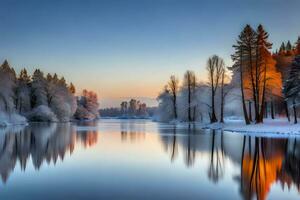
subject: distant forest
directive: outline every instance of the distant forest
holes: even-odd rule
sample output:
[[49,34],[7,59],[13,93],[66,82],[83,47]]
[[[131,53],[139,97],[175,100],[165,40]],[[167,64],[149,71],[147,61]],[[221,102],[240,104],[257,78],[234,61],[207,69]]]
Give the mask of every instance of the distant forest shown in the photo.
[[129,102],[125,101],[121,102],[120,107],[116,107],[100,109],[99,112],[101,117],[109,117],[128,118],[148,118],[154,116],[155,112],[157,108],[155,107],[147,107],[147,105],[146,104],[135,99],[131,99]]

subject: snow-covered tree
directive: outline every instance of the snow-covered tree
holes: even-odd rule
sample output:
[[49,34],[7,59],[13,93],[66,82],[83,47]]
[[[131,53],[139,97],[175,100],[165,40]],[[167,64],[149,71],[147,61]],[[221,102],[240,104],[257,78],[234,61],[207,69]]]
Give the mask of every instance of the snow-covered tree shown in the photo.
[[177,99],[179,87],[179,81],[173,74],[170,78],[169,82],[168,83],[169,90],[171,94],[172,98],[173,110],[174,115],[174,119],[177,119],[178,116],[177,111]]
[[52,77],[49,73],[47,76],[47,98],[48,104],[51,109],[56,115],[59,121],[68,121],[73,115],[76,110],[76,101],[74,96],[66,83],[65,79],[63,77],[59,79],[57,75],[58,74],[54,74]]
[[16,75],[14,69],[10,67],[6,59],[3,64],[0,67],[0,106],[1,110],[6,112],[7,113],[11,113],[15,111],[15,99],[16,79]]
[[173,105],[172,96],[167,86],[165,86],[164,90],[158,95],[157,99],[159,104],[158,103],[158,108],[157,112],[158,116],[158,120],[163,122],[167,122],[173,119],[174,114],[173,113]]
[[48,106],[47,95],[47,81],[44,77],[44,75],[42,71],[38,69],[36,69],[33,74],[32,76],[31,91],[31,104],[32,108],[42,105]]
[[99,113],[98,108],[99,110],[99,105],[98,101],[97,94],[91,91],[85,90],[83,90],[82,95],[83,96],[78,97],[77,102],[77,109],[74,115],[76,119],[94,119],[99,117]]
[[17,80],[16,97],[16,108],[19,113],[23,114],[30,111],[31,110],[30,91],[30,85],[31,79],[27,72],[26,68],[22,69],[19,76]]
[[222,79],[222,75],[225,70],[225,65],[223,59],[216,55],[210,57],[207,62],[207,68],[209,80],[209,85],[211,93],[210,92],[211,98],[211,109],[210,116],[211,114],[210,120],[211,118],[211,123],[217,122],[218,121],[216,116],[215,105],[215,98],[217,90],[219,87]]

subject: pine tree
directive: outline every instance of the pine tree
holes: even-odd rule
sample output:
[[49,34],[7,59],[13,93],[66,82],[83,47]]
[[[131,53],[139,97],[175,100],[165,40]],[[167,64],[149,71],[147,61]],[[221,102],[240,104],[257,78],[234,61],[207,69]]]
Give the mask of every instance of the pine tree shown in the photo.
[[30,87],[31,79],[27,72],[27,71],[25,68],[20,71],[20,74],[17,81],[16,98],[16,107],[18,112],[22,114],[27,112],[30,111],[31,107],[30,103]]
[[[235,52],[232,56],[232,58],[235,63],[232,68],[234,71],[238,71],[240,74],[240,85],[242,97],[242,101],[244,117],[246,124],[250,124],[245,103],[246,98],[252,98],[249,96],[252,96],[255,105],[257,104],[256,100],[257,100],[255,88],[255,79],[253,69],[255,65],[255,56],[256,56],[255,52],[257,41],[257,35],[250,25],[246,25],[245,27],[238,37],[237,44],[232,46],[235,48]],[[246,93],[245,88],[250,88],[253,95]]]
[[16,75],[14,69],[10,67],[7,61],[6,59],[0,67],[0,106],[5,112],[10,113],[14,112],[15,110],[15,104],[16,96],[15,98],[16,82]]
[[[268,40],[269,35],[264,29],[262,25],[259,25],[257,29],[257,42],[256,57],[255,76],[256,84],[255,82],[256,89],[256,93],[257,101],[256,99],[257,105],[256,103],[257,109],[256,107],[257,114],[256,119],[256,123],[262,123],[265,110],[265,102],[268,83],[273,79],[271,78],[277,78],[276,74],[276,72],[273,72],[275,68],[275,61],[272,57],[270,50],[272,48],[272,44]],[[272,77],[272,75],[276,76],[276,77]]]
[[286,47],[286,56],[289,56],[293,54],[292,49],[293,51],[293,48],[290,42],[291,41],[288,41]]
[[44,77],[43,72],[38,69],[36,69],[33,74],[32,78],[31,89],[31,104],[32,108],[42,105],[44,105],[48,106],[47,95],[47,81]]
[[289,40],[286,45],[286,51],[291,51],[292,50],[292,46]]
[[296,56],[291,66],[290,71],[288,78],[285,83],[284,86],[283,92],[286,99],[286,101],[291,102],[294,114],[294,123],[297,123],[297,113],[296,111],[297,101],[300,95],[300,56]]
[[279,54],[284,55],[286,50],[286,48],[284,42],[282,42],[282,43],[279,50]]

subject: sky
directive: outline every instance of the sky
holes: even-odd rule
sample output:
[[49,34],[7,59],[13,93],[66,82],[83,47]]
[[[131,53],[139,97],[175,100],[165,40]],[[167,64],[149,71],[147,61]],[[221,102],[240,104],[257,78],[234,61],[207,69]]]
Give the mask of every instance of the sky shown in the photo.
[[294,43],[300,33],[300,0],[249,0],[237,1],[229,0],[219,1],[209,0],[205,1],[175,0],[78,0],[43,0],[31,1],[0,0],[0,63],[6,58],[18,73],[24,66],[31,72],[38,67],[46,73],[57,73],[64,76],[66,80],[75,84],[78,92],[85,88],[94,91],[99,95],[101,108],[119,105],[120,100],[138,96],[150,104],[155,104],[155,99],[172,74],[177,75],[181,80],[186,70],[194,70],[199,80],[206,80],[206,62],[209,56],[216,54],[224,58],[225,62],[229,67],[232,63],[230,57],[233,52],[232,47],[245,24],[251,24],[254,28],[261,23],[269,33],[274,49],[279,47],[282,41],[290,40]]

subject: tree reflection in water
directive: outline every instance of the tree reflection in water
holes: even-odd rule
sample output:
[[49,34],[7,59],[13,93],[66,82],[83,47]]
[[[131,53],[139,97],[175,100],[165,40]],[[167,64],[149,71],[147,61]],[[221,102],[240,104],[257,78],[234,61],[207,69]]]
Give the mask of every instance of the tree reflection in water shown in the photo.
[[130,120],[125,120],[120,122],[121,138],[121,139],[123,142],[127,142],[128,141],[133,142],[145,139],[145,122],[142,122],[144,121],[138,123],[134,121]]
[[17,161],[19,161],[22,170],[26,171],[27,162],[31,157],[32,163],[36,170],[39,170],[42,165],[46,160],[47,165],[51,163],[55,164],[59,158],[63,160],[67,151],[68,151],[71,155],[77,142],[83,143],[84,148],[94,145],[97,141],[97,131],[86,131],[76,132],[75,126],[74,126],[69,123],[34,123],[29,126],[18,130],[14,127],[1,130],[0,139],[0,174],[3,181],[5,184],[10,174],[15,168]]
[[212,138],[211,143],[210,159],[210,163],[209,167],[208,174],[209,179],[216,183],[220,180],[219,179],[223,177],[224,173],[224,160],[223,141],[223,132],[217,135],[221,137],[218,137],[217,139],[220,139],[220,145],[216,145],[215,143],[219,141],[216,141],[216,130],[212,130],[211,137]]
[[[161,139],[164,144],[166,151],[170,153],[170,158],[172,162],[176,157],[174,152],[182,151],[184,154],[184,161],[188,167],[194,166],[197,156],[210,155],[206,163],[208,170],[208,179],[215,183],[221,180],[225,173],[225,160],[228,159],[233,163],[237,164],[240,168],[239,175],[233,178],[239,182],[240,192],[243,199],[251,199],[255,198],[261,200],[266,199],[270,191],[272,185],[279,182],[283,190],[286,186],[289,190],[294,185],[300,193],[300,138],[267,138],[250,136],[228,133],[224,133],[219,130],[209,130],[211,131],[198,130],[188,127],[184,137],[176,138],[176,134],[182,134],[184,130],[178,129],[174,126],[172,130],[174,134],[168,137],[169,130],[161,129]],[[203,165],[203,162],[199,163]]]
[[[238,185],[242,199],[266,199],[272,187],[275,183],[279,183],[283,189],[293,187],[300,188],[300,142],[298,138],[289,138],[283,139],[256,137],[223,132],[219,130],[201,130],[197,129],[192,125],[185,127],[173,125],[162,125],[157,128],[160,135],[151,135],[150,139],[159,139],[164,151],[168,153],[171,163],[178,164],[173,161],[180,159],[188,168],[198,165],[206,172],[208,180],[215,184],[224,180],[225,174],[233,170],[225,168],[234,166],[240,169],[232,175]],[[21,169],[25,171],[30,158],[35,169],[39,170],[43,163],[52,164],[56,164],[58,160],[64,160],[66,153],[72,154],[75,148],[79,146],[86,148],[95,145],[98,140],[97,125],[93,122],[86,123],[78,125],[83,126],[89,126],[81,131],[80,129],[76,130],[76,126],[71,124],[43,124],[39,123],[31,125],[22,129],[10,129],[0,130],[0,174],[3,182],[5,183],[17,164],[20,163]],[[146,139],[147,134],[153,133],[146,131],[146,124],[142,122],[121,121],[116,124],[119,131],[122,142],[139,142]],[[116,134],[115,129],[110,130],[108,132]],[[150,145],[155,145],[156,140],[152,140]],[[199,157],[201,157],[201,162],[196,162]],[[233,164],[228,166],[227,162]],[[114,126],[110,123],[109,127]]]

